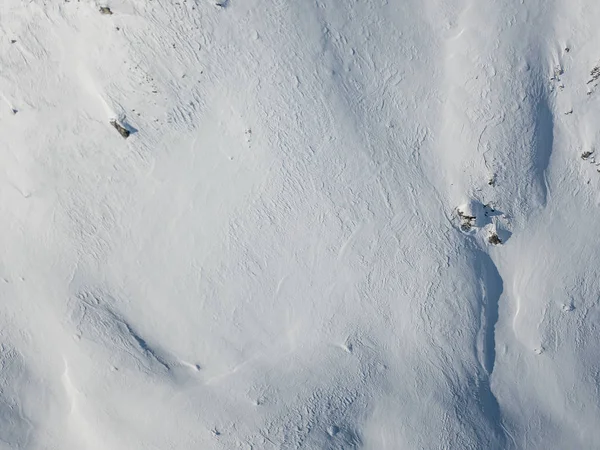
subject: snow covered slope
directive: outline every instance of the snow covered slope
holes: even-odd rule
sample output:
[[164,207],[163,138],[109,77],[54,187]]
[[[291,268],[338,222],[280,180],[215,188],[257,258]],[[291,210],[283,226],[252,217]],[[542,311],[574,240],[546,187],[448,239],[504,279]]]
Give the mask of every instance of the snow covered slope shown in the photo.
[[[594,157],[599,150],[600,4],[594,0],[328,0],[308,1],[174,0],[2,0],[0,12],[0,443],[6,449],[589,449],[600,448],[600,244],[595,236],[600,219],[600,178]],[[109,122],[115,121],[131,134],[125,140]]]

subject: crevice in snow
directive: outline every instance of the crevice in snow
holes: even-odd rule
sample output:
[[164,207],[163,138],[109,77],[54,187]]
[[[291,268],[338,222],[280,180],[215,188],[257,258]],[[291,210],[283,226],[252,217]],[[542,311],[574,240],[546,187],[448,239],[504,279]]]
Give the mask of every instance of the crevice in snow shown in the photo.
[[534,147],[533,162],[538,184],[541,190],[541,205],[545,206],[547,202],[548,192],[548,186],[546,178],[546,172],[550,163],[550,159],[552,154],[554,139],[554,121],[553,114],[545,94],[542,95],[537,104],[534,112],[536,116],[533,140]]
[[496,356],[495,329],[499,314],[498,312],[500,299],[503,292],[503,281],[491,257],[483,251],[479,251],[476,255],[479,265],[479,274],[482,284],[482,320],[480,330],[481,339],[480,354],[480,361],[488,376],[492,374],[494,367]]

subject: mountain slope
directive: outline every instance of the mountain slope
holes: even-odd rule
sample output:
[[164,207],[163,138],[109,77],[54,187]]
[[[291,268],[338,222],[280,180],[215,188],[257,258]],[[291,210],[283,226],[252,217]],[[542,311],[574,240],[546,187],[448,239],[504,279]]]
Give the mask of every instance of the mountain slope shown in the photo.
[[[593,448],[600,445],[596,329],[600,320],[594,227],[599,220],[600,178],[594,160],[599,102],[593,72],[600,58],[595,47],[600,6],[584,0],[566,6],[557,1],[284,2],[113,0],[103,15],[97,2],[6,1],[0,7],[0,71],[1,259],[0,440],[6,448],[175,449],[203,448],[412,449],[534,449]],[[132,133],[126,140],[109,123],[114,119]]]

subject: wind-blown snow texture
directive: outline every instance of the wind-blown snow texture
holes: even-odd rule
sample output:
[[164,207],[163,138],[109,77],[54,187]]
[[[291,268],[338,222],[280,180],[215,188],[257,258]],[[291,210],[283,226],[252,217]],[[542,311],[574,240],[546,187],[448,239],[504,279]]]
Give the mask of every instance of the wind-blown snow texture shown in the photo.
[[[0,441],[6,449],[600,449],[599,268],[600,179],[593,152],[600,143],[598,80],[600,56],[600,3],[596,0],[408,0],[228,1],[217,5],[207,0],[110,0],[106,5],[86,0],[2,0],[0,6]],[[109,124],[112,119],[132,133],[126,140]],[[487,242],[495,234],[503,244]]]

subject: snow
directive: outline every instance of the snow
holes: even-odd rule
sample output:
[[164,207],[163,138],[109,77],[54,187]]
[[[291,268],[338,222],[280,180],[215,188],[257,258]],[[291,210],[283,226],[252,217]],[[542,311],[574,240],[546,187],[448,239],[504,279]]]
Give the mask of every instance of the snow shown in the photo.
[[[0,13],[0,447],[10,449],[560,449],[600,447],[599,373],[600,273],[597,267],[600,179],[594,157],[599,150],[597,79],[600,3],[594,1],[520,0],[292,1],[129,0],[91,1],[3,0]],[[125,138],[110,123],[116,121],[132,133]],[[488,241],[495,232],[502,244]]]

